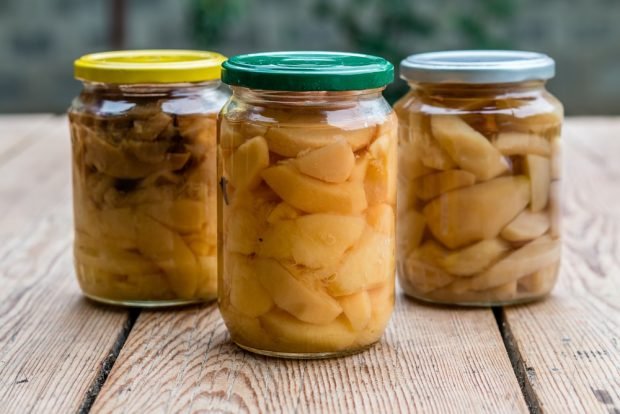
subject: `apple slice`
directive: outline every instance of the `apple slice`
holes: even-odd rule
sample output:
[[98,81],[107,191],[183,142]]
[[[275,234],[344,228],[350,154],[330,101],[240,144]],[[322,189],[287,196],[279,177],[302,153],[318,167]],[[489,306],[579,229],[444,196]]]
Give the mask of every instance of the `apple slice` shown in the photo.
[[185,299],[194,298],[198,285],[197,276],[200,272],[196,258],[191,250],[180,236],[155,220],[145,215],[135,215],[135,221],[136,237],[138,248],[143,254],[158,265],[166,274],[171,288],[179,298]]
[[331,183],[342,183],[348,179],[355,165],[355,157],[349,144],[345,141],[341,139],[325,146],[305,153],[301,153],[292,163],[304,174]]
[[392,206],[387,204],[381,204],[369,207],[366,211],[366,221],[377,232],[389,235],[394,235],[395,225],[395,215]]
[[464,276],[469,276],[482,271],[499,258],[503,254],[509,250],[509,246],[504,242],[499,239],[488,239],[479,242],[460,250],[447,252],[442,258],[440,263],[445,270],[453,275]]
[[530,154],[544,156],[549,156],[551,152],[551,146],[548,140],[538,135],[515,132],[504,132],[499,134],[493,145],[504,155],[528,155]]
[[355,214],[365,210],[368,205],[363,186],[356,182],[347,182],[340,184],[327,183],[301,174],[292,166],[284,164],[268,168],[262,171],[262,177],[273,190],[285,201],[294,207],[306,212],[314,213],[329,212],[348,214]]
[[540,295],[548,293],[552,288],[557,278],[560,264],[559,260],[555,263],[539,270],[530,275],[524,276],[518,280],[518,287],[520,291],[526,292],[531,295]]
[[284,202],[281,202],[273,209],[267,218],[267,223],[273,224],[281,220],[294,219],[300,216],[301,212],[288,204]]
[[394,237],[382,234],[367,228],[357,245],[352,248],[345,256],[341,265],[327,285],[329,292],[335,296],[343,296],[352,294],[364,289],[369,289],[386,281],[394,275]]
[[423,200],[429,200],[436,197],[441,194],[452,190],[473,185],[477,178],[471,173],[464,170],[449,170],[447,171],[440,172],[433,174],[429,174],[417,179],[413,185],[416,195]]
[[294,316],[301,321],[319,325],[325,325],[334,321],[342,312],[342,308],[338,302],[319,288],[311,287],[294,278],[285,268],[276,261],[271,259],[256,259],[256,269],[257,277],[263,287],[270,295],[277,306]]
[[260,172],[265,168],[269,166],[269,151],[266,140],[261,136],[257,136],[241,144],[228,161],[230,173],[229,178],[232,185],[238,190],[251,189],[256,187],[261,182]]
[[270,151],[285,157],[296,157],[304,150],[320,148],[339,140],[343,140],[349,144],[354,152],[366,146],[370,143],[376,132],[376,125],[367,128],[351,129],[344,129],[331,126],[313,127],[306,125],[282,124],[278,127],[272,127],[265,135]]
[[450,115],[433,115],[431,119],[432,132],[434,137],[453,160],[463,169],[472,173],[480,180],[490,180],[508,170],[508,164],[499,151],[485,137],[470,126],[458,116]]
[[488,269],[482,273],[470,278],[461,278],[451,285],[452,290],[456,293],[475,290],[477,291],[489,289],[506,284],[551,265],[559,260],[561,247],[559,242],[546,235],[539,238],[514,251],[510,254],[493,265]]
[[261,325],[273,340],[275,344],[275,351],[303,353],[332,352],[346,349],[352,345],[356,337],[356,332],[349,328],[349,322],[344,316],[340,317],[328,324],[316,325],[303,322],[280,310],[275,309],[260,317]]
[[170,228],[176,231],[183,233],[199,232],[206,223],[207,207],[203,202],[186,199],[178,199],[176,200],[162,200],[156,203],[145,204],[138,207],[138,212],[148,215]]
[[347,296],[340,297],[339,301],[345,315],[354,331],[359,331],[365,328],[368,324],[370,320],[372,312],[372,306],[369,295],[366,291],[360,291],[360,292]]
[[561,138],[558,136],[551,139],[551,176],[552,180],[559,180],[562,175],[562,145]]
[[416,143],[406,142],[400,142],[399,147],[399,163],[398,165],[399,175],[405,179],[412,180],[429,173],[434,170],[424,165],[422,161],[422,155],[417,146]]
[[398,247],[399,255],[407,255],[419,246],[426,226],[426,217],[413,209],[410,209],[399,215],[398,222]]
[[374,205],[386,202],[390,204],[394,204],[396,200],[397,170],[397,143],[395,137],[388,135],[382,135],[373,142],[369,147],[370,159],[366,170],[365,185],[366,194],[369,205]]
[[249,257],[237,254],[231,254],[227,256],[228,261],[225,265],[226,273],[225,277],[230,279],[230,303],[242,314],[251,317],[257,317],[269,311],[273,306],[273,301],[266,290],[262,286],[258,280],[254,266],[251,259]]
[[528,177],[520,176],[510,176],[497,178],[483,183],[445,193],[427,204],[424,209],[424,214],[428,225],[434,236],[446,246],[450,248],[457,248],[476,241],[495,238],[506,225],[515,218],[518,213],[526,207],[530,199],[530,187]]
[[294,220],[281,220],[266,229],[259,242],[258,254],[263,257],[292,260],[297,264],[312,268],[320,268],[333,266],[340,261],[345,251],[358,241],[365,226],[365,222],[362,218],[330,214],[311,214],[302,216]]
[[524,210],[511,222],[502,230],[500,234],[502,238],[509,241],[516,242],[530,241],[544,234],[550,228],[550,220],[548,212],[533,212],[529,210]]
[[526,155],[525,160],[526,172],[530,179],[531,189],[531,198],[530,209],[535,212],[543,210],[547,206],[550,191],[551,173],[551,168],[549,159],[544,157],[533,155]]

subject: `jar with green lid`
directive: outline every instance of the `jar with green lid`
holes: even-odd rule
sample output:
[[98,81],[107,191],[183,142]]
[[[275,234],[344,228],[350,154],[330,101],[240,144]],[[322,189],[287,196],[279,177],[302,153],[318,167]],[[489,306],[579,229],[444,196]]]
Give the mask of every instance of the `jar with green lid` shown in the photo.
[[242,348],[265,355],[294,358],[318,358],[354,353],[380,340],[392,312],[394,299],[397,118],[382,96],[382,89],[393,80],[393,65],[381,58],[359,54],[316,52],[281,52],[235,56],[223,64],[222,81],[232,86],[232,97],[222,111],[219,120],[219,160],[220,194],[218,198],[219,307],[232,338]]
[[226,59],[217,53],[179,50],[146,50],[100,53],[84,56],[75,62],[75,77],[83,82],[84,88],[69,110],[72,141],[73,192],[75,225],[75,267],[80,287],[86,296],[97,301],[113,304],[150,307],[175,305],[213,300],[217,293],[216,225],[216,116],[229,96],[228,89],[220,86],[221,63]]
[[514,51],[455,51],[429,53],[410,56],[401,63],[401,76],[410,84],[410,92],[394,106],[400,121],[399,144],[398,262],[399,281],[407,294],[421,300],[451,304],[484,306],[512,304],[539,299],[549,294],[557,278],[560,260],[560,216],[561,142],[560,135],[563,113],[562,104],[545,89],[545,82],[554,76],[554,61],[544,54]]

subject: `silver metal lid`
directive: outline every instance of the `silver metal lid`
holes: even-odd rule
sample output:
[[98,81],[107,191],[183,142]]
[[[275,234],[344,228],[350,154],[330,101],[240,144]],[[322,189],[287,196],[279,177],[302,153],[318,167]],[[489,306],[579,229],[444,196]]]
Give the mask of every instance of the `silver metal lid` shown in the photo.
[[416,54],[412,55],[401,61],[400,68],[400,77],[406,80],[423,83],[459,83],[478,84],[501,83],[513,83],[534,80],[546,80],[552,78],[555,74],[555,61],[545,54],[521,51],[481,50],[465,50],[463,51],[446,51]]

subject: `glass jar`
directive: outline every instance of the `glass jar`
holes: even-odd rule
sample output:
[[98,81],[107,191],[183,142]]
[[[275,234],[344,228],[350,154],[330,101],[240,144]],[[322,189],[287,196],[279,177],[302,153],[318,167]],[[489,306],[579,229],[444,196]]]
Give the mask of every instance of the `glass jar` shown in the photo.
[[216,116],[230,94],[222,88],[219,79],[223,56],[211,52],[171,51],[101,52],[83,57],[75,62],[76,78],[83,81],[84,87],[69,109],[72,143],[73,193],[75,225],[74,255],[77,277],[83,293],[89,298],[110,304],[153,307],[175,305],[213,300],[217,295],[216,130]]
[[398,262],[399,281],[407,294],[425,301],[451,304],[484,306],[512,304],[542,298],[550,292],[556,281],[560,260],[559,193],[562,104],[545,89],[545,81],[554,75],[554,61],[547,56],[529,52],[464,51],[428,53],[409,57],[401,63],[401,76],[409,82],[411,90],[394,106],[400,121],[399,144]]
[[233,86],[233,95],[222,111],[219,121],[219,173],[221,194],[218,198],[219,241],[219,306],[233,341],[246,350],[266,355],[293,358],[318,358],[355,353],[380,340],[392,312],[394,300],[397,118],[382,96],[382,89],[393,79],[393,66],[383,59],[362,55],[316,52],[283,52],[234,57],[223,64],[223,81]]

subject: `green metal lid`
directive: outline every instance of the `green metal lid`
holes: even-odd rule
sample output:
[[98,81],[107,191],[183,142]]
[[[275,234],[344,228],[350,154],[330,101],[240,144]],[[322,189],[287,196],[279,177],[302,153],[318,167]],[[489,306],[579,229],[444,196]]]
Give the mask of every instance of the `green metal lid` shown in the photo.
[[289,91],[341,91],[370,89],[383,87],[392,82],[394,77],[394,69],[392,64],[385,59],[375,56],[351,53],[325,52],[274,52],[240,55],[232,57],[222,64],[222,82],[234,86],[241,86],[255,89]]

